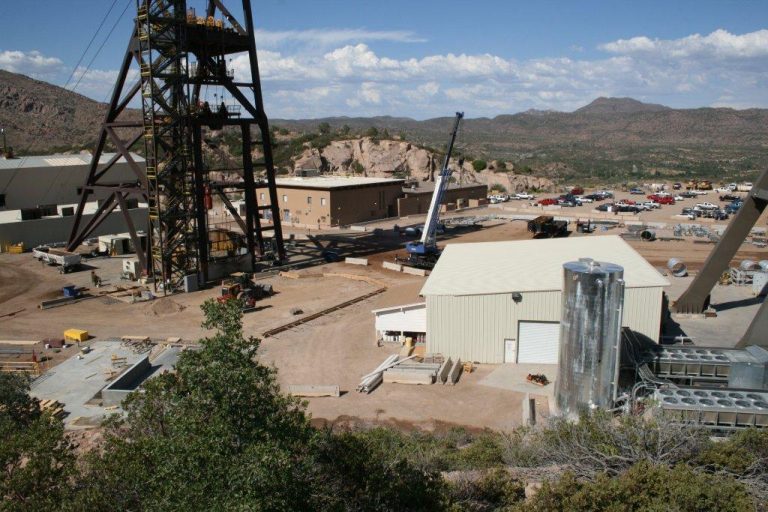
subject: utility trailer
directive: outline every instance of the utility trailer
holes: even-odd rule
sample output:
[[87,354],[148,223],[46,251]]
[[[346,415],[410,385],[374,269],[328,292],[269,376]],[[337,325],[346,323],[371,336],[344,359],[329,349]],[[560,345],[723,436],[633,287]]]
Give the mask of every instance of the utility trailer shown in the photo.
[[82,259],[80,254],[53,248],[46,246],[38,246],[33,249],[32,254],[34,258],[49,265],[58,266],[60,273],[66,273],[79,267]]
[[542,215],[528,222],[527,228],[529,232],[533,233],[534,238],[544,238],[565,236],[567,232],[568,221],[559,220],[555,220],[553,216]]

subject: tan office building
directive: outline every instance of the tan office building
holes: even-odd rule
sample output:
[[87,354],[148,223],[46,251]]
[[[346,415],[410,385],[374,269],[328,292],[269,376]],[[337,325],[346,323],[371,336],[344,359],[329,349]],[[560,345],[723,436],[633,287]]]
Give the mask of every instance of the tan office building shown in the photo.
[[[280,178],[276,179],[278,199],[282,224],[305,227],[324,227],[339,226],[397,216],[397,199],[403,195],[402,190],[404,180],[399,179],[356,177],[318,177],[305,177]],[[260,205],[270,204],[266,191],[259,191],[258,201]]]

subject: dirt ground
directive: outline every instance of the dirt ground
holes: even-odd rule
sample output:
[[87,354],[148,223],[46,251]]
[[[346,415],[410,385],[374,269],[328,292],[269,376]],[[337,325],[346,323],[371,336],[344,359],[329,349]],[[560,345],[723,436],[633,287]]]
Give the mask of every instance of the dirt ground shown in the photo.
[[[316,421],[337,423],[374,422],[432,428],[454,424],[475,428],[508,429],[520,423],[524,394],[479,384],[497,366],[481,365],[473,374],[464,374],[457,386],[417,386],[384,384],[367,396],[354,391],[361,376],[371,371],[395,349],[375,345],[373,309],[420,301],[419,292],[426,278],[383,270],[380,265],[404,250],[385,250],[369,256],[370,266],[362,267],[337,263],[314,266],[298,271],[317,276],[295,279],[274,276],[267,279],[277,294],[256,304],[258,310],[245,314],[244,327],[247,334],[259,337],[267,330],[371,292],[384,284],[388,288],[384,292],[300,326],[263,340],[260,352],[261,360],[279,369],[279,381],[284,385],[339,385],[343,393],[340,398],[314,398],[308,400],[308,410]],[[94,269],[109,287],[120,283],[121,258],[90,259],[86,270],[66,275],[59,274],[55,268],[43,266],[27,254],[18,255],[0,254],[0,340],[22,340],[60,337],[66,328],[86,329],[96,340],[125,336],[149,336],[159,341],[173,336],[195,341],[206,334],[200,326],[202,315],[199,305],[218,294],[218,287],[143,303],[131,304],[98,297],[47,310],[38,310],[39,301],[61,295],[61,287],[68,283],[90,289],[90,270]],[[698,269],[715,245],[686,242],[629,242],[656,267],[663,267],[671,256],[682,258],[691,269]],[[524,221],[487,221],[481,229],[448,232],[441,244],[471,242],[529,239]],[[745,245],[735,259],[768,259],[768,250]],[[332,277],[317,275],[324,273],[357,274],[376,279],[376,284],[338,276]],[[547,400],[539,396],[539,417],[546,416]],[[621,233],[621,228],[588,235],[574,234],[570,236],[597,236]],[[495,212],[490,208],[477,210],[463,215],[487,215]],[[53,355],[53,363],[72,354],[65,351]],[[290,313],[295,306],[302,309],[301,316]],[[85,290],[96,295],[104,290]],[[418,224],[418,217],[408,220]],[[382,229],[391,227],[384,221]]]

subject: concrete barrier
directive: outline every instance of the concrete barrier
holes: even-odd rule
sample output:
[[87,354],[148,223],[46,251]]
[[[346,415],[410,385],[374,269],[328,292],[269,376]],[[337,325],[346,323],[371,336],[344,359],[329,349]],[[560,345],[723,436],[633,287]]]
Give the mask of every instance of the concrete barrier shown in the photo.
[[401,272],[403,268],[404,267],[400,264],[385,261],[381,264],[384,269],[393,270],[399,272]]
[[367,266],[368,264],[368,259],[366,258],[356,258],[348,257],[346,258],[345,259],[345,263],[348,264]]
[[408,274],[419,276],[425,276],[429,275],[429,271],[422,269],[415,268],[413,267],[403,266],[402,268],[402,272]]

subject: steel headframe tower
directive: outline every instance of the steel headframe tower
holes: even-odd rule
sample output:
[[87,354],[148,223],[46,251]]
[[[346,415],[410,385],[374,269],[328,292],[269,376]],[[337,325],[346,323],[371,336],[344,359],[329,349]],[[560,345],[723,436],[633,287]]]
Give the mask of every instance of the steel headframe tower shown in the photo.
[[[72,251],[119,205],[143,270],[154,279],[156,289],[171,292],[184,288],[192,275],[197,282],[209,280],[209,263],[246,259],[247,266],[254,270],[257,260],[269,258],[280,261],[285,259],[268,120],[263,105],[250,0],[242,0],[243,24],[234,17],[221,0],[208,0],[205,16],[197,16],[193,9],[187,9],[186,0],[137,0],[136,23],[122,64],[81,195],[68,245]],[[219,171],[219,181],[213,180],[203,158],[203,129],[220,130],[226,127],[239,127],[242,144],[242,167]],[[219,198],[242,232],[227,240],[222,252],[220,240],[212,239],[208,212],[214,195]],[[127,209],[129,196],[136,196],[149,204],[149,242],[146,252],[139,250],[140,240]],[[238,105],[214,105],[199,100],[202,86],[215,86],[227,91]],[[226,63],[227,56],[246,52],[249,63],[250,79],[237,81]],[[136,175],[136,180],[126,182],[110,181],[110,170],[122,156]],[[106,196],[91,219],[83,225],[85,203],[95,193]],[[132,158],[130,150],[143,139],[147,165],[143,168]],[[227,195],[234,190],[245,199],[245,218],[235,209]],[[125,109],[140,92],[143,112],[138,120]],[[100,159],[108,141],[116,148],[116,155],[103,164]],[[258,205],[257,189],[267,189],[269,205]],[[125,88],[134,63],[138,68],[138,79],[131,87]],[[255,145],[263,156],[255,162],[251,156]],[[250,131],[254,124],[260,134],[254,139]],[[124,130],[131,132],[127,139],[119,133]],[[227,21],[216,19],[217,11]],[[261,171],[258,181],[254,169]],[[227,179],[226,171],[235,172]],[[267,211],[266,220],[259,213]],[[239,115],[242,108],[248,116]]]

